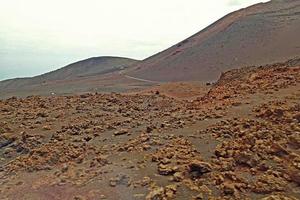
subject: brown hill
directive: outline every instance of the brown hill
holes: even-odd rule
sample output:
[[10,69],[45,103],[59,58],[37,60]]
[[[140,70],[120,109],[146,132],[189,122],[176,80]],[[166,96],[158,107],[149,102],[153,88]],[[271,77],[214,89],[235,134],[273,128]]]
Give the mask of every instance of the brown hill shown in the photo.
[[37,76],[28,78],[21,78],[6,80],[0,82],[0,92],[1,90],[0,98],[17,95],[15,96],[27,96],[33,94],[50,94],[51,92],[58,93],[88,92],[90,88],[99,87],[100,82],[110,84],[107,80],[106,75],[113,72],[117,72],[124,69],[138,61],[133,59],[118,57],[94,57],[74,63],[54,71]]
[[247,66],[262,65],[286,61],[292,58],[300,57],[300,0],[273,1],[266,3],[262,3],[231,13],[200,32],[166,50],[144,60],[139,62],[131,59],[114,57],[104,57],[92,58],[75,63],[55,71],[31,78],[25,78],[8,80],[0,82],[0,98],[4,98],[12,96],[18,96],[60,94],[70,94],[86,92],[118,92],[129,91],[146,87],[150,85],[154,85],[160,82],[189,81],[204,82],[217,80],[221,73],[231,69]]
[[222,72],[235,68],[239,68],[243,66],[262,65],[272,63],[285,61],[300,55],[300,0],[273,1],[266,3],[262,3],[231,13],[198,33],[166,50],[155,55],[139,63],[127,74],[139,78],[157,81],[191,81],[189,80],[212,81],[216,80]]
[[73,79],[86,77],[109,73],[114,71],[121,70],[137,61],[132,59],[127,58],[117,57],[94,57],[88,59],[76,62],[54,71],[37,76],[30,78],[22,78],[6,80],[0,82],[0,89],[14,89],[18,87],[27,87],[31,85],[40,84],[47,82],[62,80],[69,80]]

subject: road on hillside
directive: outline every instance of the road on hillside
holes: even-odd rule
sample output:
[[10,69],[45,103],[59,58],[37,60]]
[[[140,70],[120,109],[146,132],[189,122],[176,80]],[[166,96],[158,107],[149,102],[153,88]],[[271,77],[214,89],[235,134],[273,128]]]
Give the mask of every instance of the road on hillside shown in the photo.
[[138,78],[126,75],[124,75],[125,77],[131,79],[140,81],[144,82],[155,83],[161,83],[163,82],[155,81],[154,81],[143,79]]

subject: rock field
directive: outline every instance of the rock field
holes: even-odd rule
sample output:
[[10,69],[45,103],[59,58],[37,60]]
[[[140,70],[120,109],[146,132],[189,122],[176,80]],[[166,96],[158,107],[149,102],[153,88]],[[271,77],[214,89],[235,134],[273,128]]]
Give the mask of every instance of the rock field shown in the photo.
[[86,94],[71,96],[57,96],[49,97],[31,96],[23,99],[13,98],[0,101],[0,199],[17,200],[54,200],[65,199],[72,200],[129,199],[163,200],[174,199],[243,199],[288,200],[300,199],[300,67],[284,63],[265,66],[239,69],[223,73],[219,81],[213,85],[207,93],[191,100],[167,96],[162,92],[127,94]]

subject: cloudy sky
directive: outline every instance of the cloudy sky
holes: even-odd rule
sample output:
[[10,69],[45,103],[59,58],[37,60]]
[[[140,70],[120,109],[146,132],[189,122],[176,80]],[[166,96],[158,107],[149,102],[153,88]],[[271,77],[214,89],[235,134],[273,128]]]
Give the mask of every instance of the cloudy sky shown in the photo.
[[0,80],[17,77],[32,76],[59,68],[75,61],[95,56],[109,55],[143,59],[168,47],[182,40],[199,31],[230,12],[253,4],[266,1],[260,0],[145,0],[0,0]]

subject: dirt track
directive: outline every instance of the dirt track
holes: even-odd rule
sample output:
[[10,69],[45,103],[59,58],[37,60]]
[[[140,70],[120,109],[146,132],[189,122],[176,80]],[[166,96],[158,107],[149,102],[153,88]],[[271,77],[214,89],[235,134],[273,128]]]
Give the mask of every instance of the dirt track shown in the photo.
[[155,83],[161,83],[163,82],[155,81],[154,81],[143,79],[132,77],[133,76],[124,75],[125,77],[131,79],[140,81],[144,82]]

